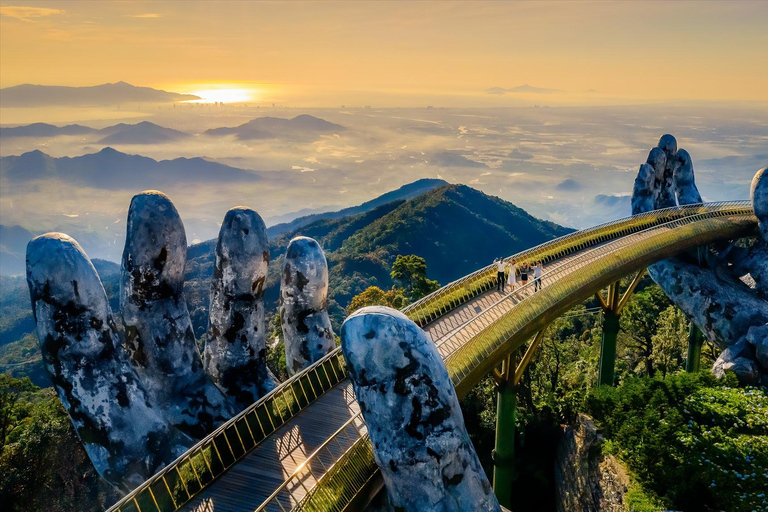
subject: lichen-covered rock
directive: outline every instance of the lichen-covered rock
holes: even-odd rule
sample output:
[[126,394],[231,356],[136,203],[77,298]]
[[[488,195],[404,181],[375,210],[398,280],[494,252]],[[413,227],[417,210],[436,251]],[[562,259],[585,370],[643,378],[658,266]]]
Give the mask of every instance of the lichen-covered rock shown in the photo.
[[257,212],[245,207],[237,207],[228,211],[221,227],[217,245],[209,311],[209,330],[204,352],[205,371],[218,387],[234,400],[241,409],[250,405],[275,387],[275,383],[266,366],[265,323],[263,292],[269,261],[269,246],[265,224]]
[[626,497],[629,487],[629,478],[626,470],[616,458],[600,449],[603,439],[592,419],[587,415],[579,414],[574,425],[566,427],[558,443],[555,465],[556,508],[558,512],[623,512],[627,509]]
[[701,203],[702,199],[695,182],[693,166],[691,158],[688,152],[683,149],[677,150],[677,162],[674,175],[675,191],[679,205],[697,204]]
[[153,403],[124,353],[119,341],[119,331],[114,321],[103,286],[92,264],[77,242],[64,234],[50,233],[33,239],[27,247],[27,279],[39,337],[42,357],[61,402],[97,471],[112,484],[127,491],[140,484],[191,446],[192,441],[169,424],[158,407]]
[[328,280],[328,268],[324,252],[316,240],[306,237],[296,237],[290,242],[286,251],[281,278],[280,317],[284,338],[287,369],[290,376],[307,367],[327,354],[335,348],[334,335],[327,310]]
[[760,379],[760,374],[758,366],[753,359],[754,355],[753,348],[745,341],[740,341],[724,350],[715,362],[712,369],[713,373],[718,377],[722,377],[726,371],[733,371],[741,384],[757,384]]
[[374,449],[375,458],[383,476],[390,502],[395,510],[459,512],[468,511],[501,511],[467,433],[456,394],[443,362],[435,346],[418,326],[398,311],[384,307],[365,307],[346,319],[342,327],[342,349]]
[[655,170],[650,164],[646,163],[641,165],[635,180],[631,202],[633,214],[639,214],[654,210],[656,202],[656,197],[654,185],[655,179]]
[[168,197],[158,191],[148,191],[134,196],[128,212],[126,240],[122,261],[120,287],[120,306],[126,333],[126,350],[154,405],[163,411],[172,424],[194,438],[201,438],[235,413],[235,409],[225,396],[206,376],[196,344],[187,305],[183,295],[184,271],[187,247],[185,231],[178,213]]
[[[647,269],[650,275],[666,294],[704,333],[708,339],[725,350],[713,367],[713,371],[720,376],[726,370],[733,370],[742,382],[757,383],[768,374],[768,179],[764,178],[765,169],[760,169],[753,179],[750,196],[758,219],[761,236],[753,243],[745,245],[733,244],[720,250],[703,265],[694,259],[682,255],[653,264]],[[648,163],[642,166],[635,181],[632,197],[632,214],[671,206],[701,203],[702,199],[696,186],[691,157],[685,149],[678,149],[676,140],[670,135],[664,135],[648,157]],[[653,186],[649,189],[649,165],[656,171]]]
[[648,271],[653,280],[663,289],[665,293],[701,330],[708,339],[714,341],[723,349],[744,339],[751,326],[768,324],[768,303],[757,297],[741,282],[720,279],[709,269],[673,257],[649,266]]

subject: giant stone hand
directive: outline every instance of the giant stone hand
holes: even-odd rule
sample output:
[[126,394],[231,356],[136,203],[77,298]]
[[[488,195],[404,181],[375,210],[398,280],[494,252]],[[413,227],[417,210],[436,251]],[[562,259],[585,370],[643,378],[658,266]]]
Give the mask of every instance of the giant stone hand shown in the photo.
[[51,233],[32,240],[27,247],[27,278],[44,361],[59,397],[99,474],[121,489],[133,488],[189,448],[196,438],[200,438],[274,386],[266,368],[264,353],[264,308],[261,293],[268,260],[264,223],[255,211],[240,207],[229,211],[222,226],[217,251],[216,269],[212,281],[211,333],[206,350],[206,367],[211,370],[212,380],[206,374],[195,341],[183,290],[187,245],[183,224],[172,202],[161,192],[147,191],[134,197],[129,210],[120,284],[120,310],[124,329],[111,311],[101,281],[86,254],[74,240],[63,234]]
[[[733,370],[742,382],[755,384],[768,381],[768,174],[765,169],[760,169],[753,179],[750,194],[761,234],[746,245],[742,243],[719,246],[712,249],[704,264],[684,254],[649,266],[649,274],[675,304],[680,307],[709,340],[724,350],[712,369],[720,376],[726,370]],[[700,203],[701,197],[696,186],[692,161],[687,151],[677,148],[677,143],[673,135],[663,135],[657,147],[651,150],[647,162],[640,166],[632,194],[632,213],[637,214],[660,208]]]
[[346,319],[341,330],[342,349],[361,410],[366,422],[376,461],[384,479],[390,504],[395,510],[456,512],[471,511],[500,512],[500,507],[469,438],[454,388],[443,361],[436,347],[420,327],[400,312],[386,307],[375,306],[362,308]]

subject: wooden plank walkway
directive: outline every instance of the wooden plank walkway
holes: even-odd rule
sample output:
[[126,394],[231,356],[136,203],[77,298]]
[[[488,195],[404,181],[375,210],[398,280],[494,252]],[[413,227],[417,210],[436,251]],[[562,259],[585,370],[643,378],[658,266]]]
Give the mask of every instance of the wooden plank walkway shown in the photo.
[[[315,402],[297,414],[182,508],[196,512],[228,512],[253,511],[261,505],[304,464],[309,456],[359,411],[350,380],[345,379]],[[527,296],[533,293],[532,289],[510,291],[503,293],[493,290],[483,293],[423,328],[444,358],[482,329],[483,323],[476,321],[481,314],[492,308],[492,317],[496,318],[512,309]],[[290,510],[315,484],[315,478],[305,471],[301,479],[296,479],[279,494],[279,505],[273,501],[265,510],[273,511]],[[333,458],[325,454],[320,461],[312,460],[311,473],[319,478],[332,463],[359,438],[357,431],[349,427],[338,439],[338,453]],[[582,255],[585,250],[550,263],[550,267],[568,262]],[[545,270],[542,280],[544,287],[551,282]],[[361,416],[355,423],[364,433],[364,423]],[[578,264],[568,271],[575,271],[583,265]],[[562,279],[565,275],[559,274],[556,279]]]

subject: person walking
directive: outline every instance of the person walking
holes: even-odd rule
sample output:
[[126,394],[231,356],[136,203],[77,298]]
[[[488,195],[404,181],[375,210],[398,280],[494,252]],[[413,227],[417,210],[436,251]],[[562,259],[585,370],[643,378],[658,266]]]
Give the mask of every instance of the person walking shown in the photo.
[[521,283],[523,287],[527,284],[528,276],[528,264],[524,262],[521,267]]
[[537,291],[542,287],[542,283],[541,278],[543,270],[543,266],[541,261],[539,261],[536,266],[534,270],[534,281],[535,285],[534,286],[535,290],[533,291]]
[[505,283],[506,277],[504,272],[506,264],[503,258],[499,258],[495,261],[497,269],[497,291],[501,291],[503,294],[505,287]]
[[509,266],[509,272],[508,283],[510,287],[510,292],[513,292],[515,290],[517,279],[517,274],[516,276],[517,270],[515,259],[511,259]]

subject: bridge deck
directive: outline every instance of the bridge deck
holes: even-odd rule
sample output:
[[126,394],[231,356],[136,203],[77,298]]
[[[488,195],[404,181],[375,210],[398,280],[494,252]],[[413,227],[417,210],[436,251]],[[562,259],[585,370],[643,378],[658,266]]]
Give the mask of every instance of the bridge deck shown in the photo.
[[[350,380],[346,379],[286,423],[182,508],[198,512],[230,512],[258,509],[286,479],[295,473],[311,454],[359,411]],[[511,309],[532,291],[519,289],[511,293],[507,285],[507,292],[487,291],[424,327],[425,332],[436,344],[442,356],[446,357],[455,347],[456,343],[472,335],[480,326],[470,321],[501,301]],[[306,490],[314,486],[316,478],[323,474],[333,461],[328,464],[318,464],[303,474],[299,484],[288,487],[262,509],[268,511],[290,510],[306,494]],[[338,438],[345,451],[365,430],[362,415],[354,420],[358,429],[349,428]],[[559,265],[580,256],[584,250],[551,263],[547,266]],[[542,280],[544,287],[550,281],[545,270]],[[458,333],[462,333],[461,340],[455,339]],[[338,450],[338,458],[344,451]]]

